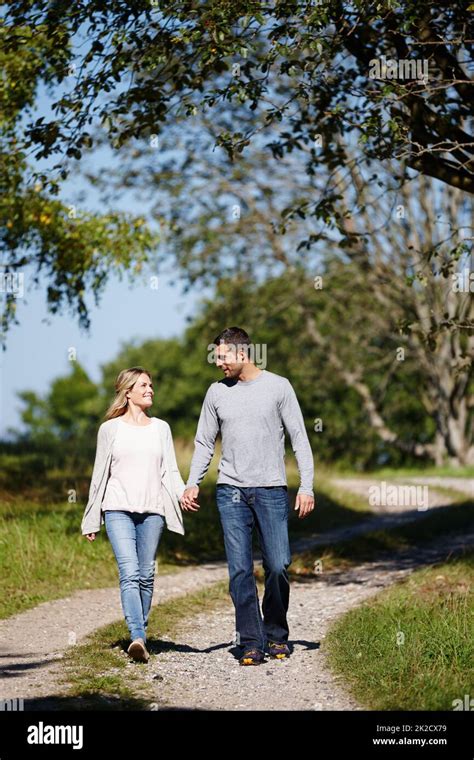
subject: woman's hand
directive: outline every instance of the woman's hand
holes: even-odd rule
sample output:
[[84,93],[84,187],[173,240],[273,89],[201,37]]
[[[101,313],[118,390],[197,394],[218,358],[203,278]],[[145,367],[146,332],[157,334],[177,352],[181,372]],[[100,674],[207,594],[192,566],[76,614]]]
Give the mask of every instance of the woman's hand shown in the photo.
[[91,534],[86,534],[85,536],[90,542],[94,541],[96,537],[96,533],[89,533]]
[[181,499],[180,503],[182,510],[187,511],[198,511],[199,507],[197,500],[199,492],[199,486],[192,486],[187,488],[186,488]]

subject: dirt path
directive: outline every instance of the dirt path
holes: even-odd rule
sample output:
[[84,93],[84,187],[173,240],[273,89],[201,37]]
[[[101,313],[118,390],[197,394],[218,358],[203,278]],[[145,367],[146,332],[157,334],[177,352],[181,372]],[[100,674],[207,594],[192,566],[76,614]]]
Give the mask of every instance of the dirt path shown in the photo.
[[[395,562],[388,557],[383,568],[377,564],[358,566],[354,572],[343,575],[326,574],[311,582],[293,583],[289,618],[296,655],[287,662],[270,661],[264,668],[241,668],[228,650],[233,636],[234,620],[232,606],[213,615],[198,616],[182,634],[184,650],[175,644],[150,660],[146,678],[156,683],[152,677],[166,671],[156,695],[157,705],[220,707],[226,704],[240,709],[270,706],[270,700],[278,710],[278,700],[284,683],[286,692],[284,709],[358,709],[354,703],[336,683],[325,665],[319,644],[333,619],[398,578],[400,572],[411,572],[409,565],[400,571],[399,557]],[[58,682],[63,654],[69,646],[79,643],[90,633],[100,627],[123,617],[118,586],[111,588],[79,591],[64,599],[48,602],[0,622],[0,668],[1,684],[0,699],[23,698],[28,710],[28,701],[64,693]],[[157,576],[153,603],[158,604],[228,577],[226,563],[216,562],[188,568],[172,574]],[[375,528],[388,527],[404,521],[423,518],[427,513],[408,508],[387,514],[378,507],[379,515],[356,525],[331,531],[323,535],[305,537],[292,543],[292,551],[296,552],[323,543],[336,542]],[[352,479],[335,483],[361,493],[376,481]],[[449,499],[430,488],[430,507],[448,504]],[[259,675],[263,669],[266,675],[263,686]],[[235,678],[235,668],[239,669],[239,682]],[[258,694],[254,689],[258,679]]]

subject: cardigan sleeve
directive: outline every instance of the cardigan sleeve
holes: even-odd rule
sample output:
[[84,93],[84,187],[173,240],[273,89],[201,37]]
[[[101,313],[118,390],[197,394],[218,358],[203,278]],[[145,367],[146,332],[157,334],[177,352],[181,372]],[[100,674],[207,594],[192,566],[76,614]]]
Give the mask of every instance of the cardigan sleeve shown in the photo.
[[166,443],[168,456],[168,460],[170,464],[171,472],[171,477],[175,492],[178,498],[180,500],[185,489],[185,485],[180,473],[177,462],[173,440],[170,426],[166,422]]
[[81,531],[83,535],[87,535],[91,533],[96,533],[100,530],[101,524],[101,511],[96,499],[97,490],[103,475],[107,460],[107,433],[105,423],[102,423],[98,430],[96,452],[89,490],[89,494],[88,501],[84,510],[81,526]]
[[95,459],[91,479],[89,491],[89,500],[91,500],[93,496],[94,490],[100,478],[105,461],[106,455],[106,432],[104,423],[102,423],[99,428],[97,436],[97,441]]

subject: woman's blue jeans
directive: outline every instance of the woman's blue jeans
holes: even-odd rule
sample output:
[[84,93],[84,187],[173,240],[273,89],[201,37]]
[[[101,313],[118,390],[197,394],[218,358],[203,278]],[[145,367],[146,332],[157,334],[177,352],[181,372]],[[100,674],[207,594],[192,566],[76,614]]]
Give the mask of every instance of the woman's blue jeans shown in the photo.
[[140,637],[146,642],[146,632],[153,593],[155,569],[155,557],[165,521],[164,516],[153,513],[138,513],[115,510],[104,510],[105,527],[118,564],[122,607],[132,640]]

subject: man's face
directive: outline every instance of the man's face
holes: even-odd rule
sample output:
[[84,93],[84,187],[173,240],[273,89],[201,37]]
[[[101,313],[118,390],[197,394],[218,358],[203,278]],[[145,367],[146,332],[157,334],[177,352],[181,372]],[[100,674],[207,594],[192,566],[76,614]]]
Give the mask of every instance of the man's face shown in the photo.
[[244,354],[242,350],[238,350],[237,346],[230,345],[222,343],[216,347],[216,366],[222,370],[226,378],[235,378],[239,376],[244,365]]

